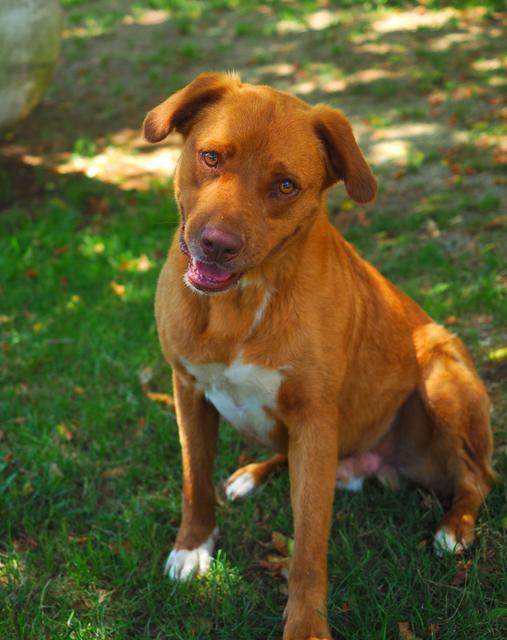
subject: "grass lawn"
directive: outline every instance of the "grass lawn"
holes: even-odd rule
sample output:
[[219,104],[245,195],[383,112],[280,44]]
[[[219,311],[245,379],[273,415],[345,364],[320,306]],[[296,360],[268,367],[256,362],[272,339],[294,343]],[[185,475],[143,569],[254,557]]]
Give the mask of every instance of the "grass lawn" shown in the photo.
[[[272,532],[293,535],[287,475],[282,472],[246,502],[219,506],[220,550],[210,575],[179,585],[162,576],[162,566],[178,529],[180,505],[180,459],[176,425],[169,394],[171,377],[159,351],[153,315],[155,281],[177,221],[169,179],[179,140],[148,149],[138,135],[146,111],[201,70],[235,67],[247,81],[270,83],[313,102],[326,101],[349,114],[381,185],[374,207],[354,206],[340,185],[330,195],[330,216],[371,262],[467,342],[494,401],[495,466],[505,479],[507,468],[507,229],[502,112],[502,21],[495,3],[450,3],[385,7],[377,1],[364,8],[348,2],[177,2],[173,0],[64,0],[67,19],[60,66],[44,102],[15,132],[4,136],[0,167],[0,640],[149,640],[264,640],[281,638],[287,582],[264,560],[273,553]],[[435,558],[431,548],[432,533],[442,513],[441,503],[428,493],[406,488],[395,494],[372,483],[359,495],[336,492],[330,547],[330,620],[335,638],[354,640],[397,639],[496,640],[507,636],[506,481],[499,482],[481,512],[477,542],[463,558]],[[260,455],[224,423],[216,468],[217,486],[238,466],[240,458]]]

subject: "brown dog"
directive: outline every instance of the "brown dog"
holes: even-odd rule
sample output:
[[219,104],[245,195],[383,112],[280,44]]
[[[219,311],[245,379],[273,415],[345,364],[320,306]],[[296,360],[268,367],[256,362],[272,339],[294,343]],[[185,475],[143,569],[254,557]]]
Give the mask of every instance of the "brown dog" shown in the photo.
[[461,341],[431,320],[421,308],[367,264],[327,221],[325,190],[342,179],[351,198],[362,203],[374,200],[377,185],[343,114],[325,106],[311,107],[291,95],[263,86],[244,85],[236,75],[204,74],[148,113],[144,126],[146,140],[157,143],[175,129],[184,135],[184,147],[174,181],[182,222],[157,285],[156,314],[162,350],[173,369],[175,400],[183,458],[183,521],[165,569],[171,577],[183,579],[208,569],[217,534],[212,473],[220,414],[251,441],[278,452],[271,460],[239,469],[227,482],[227,494],[232,499],[246,495],[274,468],[288,459],[295,531],[284,639],[331,638],[326,616],[327,548],[335,483],[356,490],[366,475],[377,475],[394,485],[400,475],[451,498],[451,507],[439,525],[435,540],[437,551],[459,552],[472,542],[477,512],[494,480],[488,396]]

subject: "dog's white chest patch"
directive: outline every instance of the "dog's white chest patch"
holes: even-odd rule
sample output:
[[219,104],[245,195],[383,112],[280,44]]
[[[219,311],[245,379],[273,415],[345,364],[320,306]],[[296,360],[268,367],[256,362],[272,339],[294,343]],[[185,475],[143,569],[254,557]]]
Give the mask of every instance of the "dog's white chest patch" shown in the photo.
[[283,377],[279,370],[244,363],[239,356],[231,365],[220,363],[194,364],[182,358],[181,362],[186,369],[196,380],[198,386],[223,417],[235,427],[241,434],[259,444],[269,448],[272,444],[270,434],[275,424],[274,420],[267,414],[266,409],[275,409],[277,394]]

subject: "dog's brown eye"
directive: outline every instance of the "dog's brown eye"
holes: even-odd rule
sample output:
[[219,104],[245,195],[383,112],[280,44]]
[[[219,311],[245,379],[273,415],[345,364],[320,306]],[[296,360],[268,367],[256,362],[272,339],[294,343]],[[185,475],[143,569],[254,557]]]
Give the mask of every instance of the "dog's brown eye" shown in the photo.
[[210,167],[216,167],[218,164],[219,156],[218,158],[218,153],[214,151],[207,151],[202,153],[202,157],[206,165]]
[[295,188],[296,189],[295,185],[292,181],[288,179],[284,179],[279,183],[279,187],[278,187],[280,192],[285,195],[289,195],[294,192]]

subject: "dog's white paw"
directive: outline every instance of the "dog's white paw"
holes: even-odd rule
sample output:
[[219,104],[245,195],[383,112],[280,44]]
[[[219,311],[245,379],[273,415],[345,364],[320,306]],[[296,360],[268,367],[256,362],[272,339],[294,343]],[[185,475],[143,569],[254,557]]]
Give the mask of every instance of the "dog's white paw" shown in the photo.
[[363,488],[363,481],[364,481],[363,477],[351,477],[348,481],[340,480],[336,481],[336,488],[343,489],[348,491],[357,492],[361,491]]
[[240,475],[229,483],[226,484],[225,491],[227,499],[233,501],[246,497],[254,491],[258,487],[253,476],[250,472],[245,472]]
[[440,528],[435,535],[433,545],[435,554],[440,557],[446,554],[460,554],[465,550],[466,546],[464,543],[457,540],[454,534],[449,531],[445,528]]
[[173,579],[182,580],[186,580],[196,575],[201,575],[206,572],[209,568],[213,559],[212,555],[218,535],[218,530],[216,527],[206,541],[201,545],[193,550],[179,549],[173,549],[170,553],[165,564],[164,570],[164,574]]

